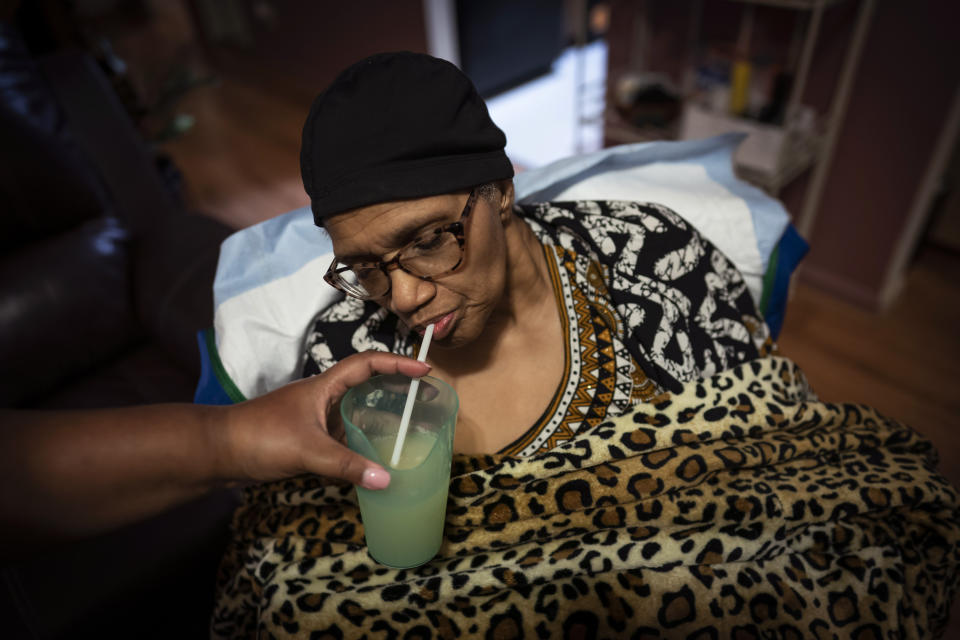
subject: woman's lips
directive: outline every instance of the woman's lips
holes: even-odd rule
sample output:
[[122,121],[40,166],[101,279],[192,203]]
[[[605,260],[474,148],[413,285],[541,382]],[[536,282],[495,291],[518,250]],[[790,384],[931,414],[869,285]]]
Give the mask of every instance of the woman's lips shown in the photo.
[[[433,338],[435,340],[445,338],[452,328],[455,315],[455,312],[451,312],[443,316],[433,322],[435,326]],[[417,331],[421,336],[425,334],[426,325],[417,329]]]

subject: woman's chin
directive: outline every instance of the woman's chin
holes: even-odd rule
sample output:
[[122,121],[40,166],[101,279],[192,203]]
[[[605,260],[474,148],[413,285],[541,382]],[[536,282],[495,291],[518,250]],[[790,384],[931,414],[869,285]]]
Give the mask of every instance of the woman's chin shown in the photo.
[[490,314],[482,307],[473,307],[454,314],[450,325],[446,327],[442,335],[434,334],[432,345],[445,350],[454,350],[468,346],[482,338],[488,329]]
[[451,350],[461,348],[474,342],[482,334],[482,330],[478,331],[468,324],[458,322],[449,333],[443,339],[433,341],[437,347],[446,350]]
[[475,340],[477,336],[466,336],[462,335],[457,332],[453,332],[442,340],[436,340],[432,343],[431,350],[434,346],[439,349],[450,350],[460,348],[469,344]]

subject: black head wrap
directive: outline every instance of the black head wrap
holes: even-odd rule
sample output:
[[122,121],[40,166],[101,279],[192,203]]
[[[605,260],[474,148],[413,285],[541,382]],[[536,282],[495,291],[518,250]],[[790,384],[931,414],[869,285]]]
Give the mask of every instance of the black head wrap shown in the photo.
[[347,210],[381,202],[438,195],[513,176],[513,168],[504,151],[506,139],[502,131],[491,121],[485,104],[468,77],[449,62],[424,54],[396,52],[373,55],[347,68],[314,100],[303,130],[300,162],[303,184],[310,198],[315,221],[320,226],[325,218]]

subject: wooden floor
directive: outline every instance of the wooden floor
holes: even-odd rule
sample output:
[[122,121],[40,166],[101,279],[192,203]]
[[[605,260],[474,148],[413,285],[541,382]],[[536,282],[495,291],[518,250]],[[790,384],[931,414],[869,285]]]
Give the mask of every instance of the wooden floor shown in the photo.
[[223,79],[218,85],[198,88],[184,98],[178,109],[196,118],[195,126],[180,138],[163,146],[184,175],[190,207],[213,217],[235,228],[242,228],[310,203],[300,180],[299,157],[301,130],[310,105],[308,96],[234,79]]
[[[911,268],[903,293],[888,312],[881,314],[868,312],[800,283],[795,286],[779,343],[782,352],[798,362],[823,400],[866,403],[914,427],[933,441],[940,451],[942,472],[960,487],[960,255],[929,247],[921,252]],[[224,78],[219,86],[196,89],[179,107],[196,118],[196,127],[181,138],[164,146],[186,176],[190,206],[239,229],[308,203],[300,182],[298,159],[301,127],[309,105],[309,97],[236,79]],[[954,607],[953,626],[945,637],[960,637],[960,604]]]

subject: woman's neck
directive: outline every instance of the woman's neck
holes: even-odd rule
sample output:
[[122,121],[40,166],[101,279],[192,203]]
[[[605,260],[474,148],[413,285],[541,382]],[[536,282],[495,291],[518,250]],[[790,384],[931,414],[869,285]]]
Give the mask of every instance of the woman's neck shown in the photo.
[[536,331],[544,317],[544,312],[555,309],[554,296],[543,247],[530,228],[521,218],[514,216],[506,230],[507,252],[507,278],[501,303],[491,315],[490,321],[495,326],[500,325],[526,331]]
[[455,452],[494,453],[512,442],[533,425],[549,405],[563,381],[565,356],[562,324],[543,247],[526,223],[515,217],[509,222],[507,267],[508,275],[500,305],[489,317],[486,327],[479,338],[461,347],[429,356],[435,367],[433,374],[451,383],[460,398],[460,409],[454,444]]

